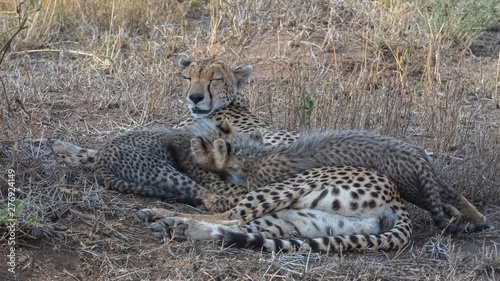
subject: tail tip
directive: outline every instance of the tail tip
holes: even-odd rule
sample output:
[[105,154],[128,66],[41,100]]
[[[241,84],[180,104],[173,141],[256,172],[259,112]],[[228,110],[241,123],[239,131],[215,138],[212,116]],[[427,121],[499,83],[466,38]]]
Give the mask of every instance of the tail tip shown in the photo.
[[496,228],[492,225],[487,223],[482,223],[478,224],[450,224],[446,227],[445,231],[450,234],[463,233],[469,233],[484,232],[492,230]]

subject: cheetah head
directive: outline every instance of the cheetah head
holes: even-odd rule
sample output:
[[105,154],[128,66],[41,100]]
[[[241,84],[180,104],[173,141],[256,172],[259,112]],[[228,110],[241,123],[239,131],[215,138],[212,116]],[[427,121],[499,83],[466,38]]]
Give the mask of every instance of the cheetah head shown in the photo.
[[230,125],[228,119],[226,119],[219,125],[217,125],[217,129],[215,132],[205,133],[198,133],[194,132],[195,137],[191,139],[191,152],[195,159],[197,163],[201,165],[204,169],[212,171],[219,171],[216,167],[214,152],[214,141],[220,139],[227,139],[234,135],[234,131]]
[[215,109],[227,106],[233,102],[242,102],[242,96],[239,91],[242,86],[247,83],[252,71],[252,65],[232,69],[220,60],[211,60],[192,62],[181,58],[179,65],[182,69],[181,74],[183,81],[187,103],[192,115],[196,118],[202,118],[211,114]]
[[227,139],[218,139],[214,141],[212,146],[208,149],[201,148],[198,143],[191,142],[192,149],[196,162],[200,164],[206,169],[220,173],[223,178],[232,183],[240,185],[246,185],[248,178],[252,175],[252,171],[256,170],[259,163],[260,155],[265,149],[261,132],[256,129],[252,134],[236,134],[232,133]]

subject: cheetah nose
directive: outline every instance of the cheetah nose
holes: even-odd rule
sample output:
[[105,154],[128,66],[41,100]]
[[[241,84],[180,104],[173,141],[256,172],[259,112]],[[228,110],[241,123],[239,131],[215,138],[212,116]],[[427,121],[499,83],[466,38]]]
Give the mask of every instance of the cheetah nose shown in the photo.
[[189,95],[189,99],[195,104],[196,104],[203,100],[204,99],[204,95],[203,94],[195,93],[196,94],[191,94]]

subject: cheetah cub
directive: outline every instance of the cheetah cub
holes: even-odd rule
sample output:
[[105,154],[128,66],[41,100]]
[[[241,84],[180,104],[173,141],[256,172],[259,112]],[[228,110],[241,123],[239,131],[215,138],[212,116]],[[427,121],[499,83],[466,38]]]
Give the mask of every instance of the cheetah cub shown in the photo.
[[[333,131],[302,135],[291,146],[281,147],[266,147],[263,143],[260,131],[256,130],[250,134],[236,134],[228,140],[219,139],[214,141],[212,153],[201,156],[197,152],[202,140],[198,137],[192,140],[192,150],[198,163],[207,169],[217,171],[230,182],[245,185],[250,191],[268,184],[282,181],[308,169],[327,166],[356,166],[374,169],[388,176],[397,186],[402,198],[416,205],[429,211],[435,223],[449,233],[468,232],[477,232],[490,229],[491,225],[485,223],[471,224],[450,223],[444,216],[443,209],[449,216],[457,216],[462,215],[467,221],[475,222],[483,220],[483,215],[461,195],[455,190],[446,185],[438,176],[427,154],[421,149],[413,145],[394,138],[364,131]],[[372,177],[365,181],[376,181]]]
[[[160,127],[134,131],[121,135],[111,140],[98,152],[94,167],[98,180],[107,188],[126,193],[130,193],[164,199],[175,199],[180,202],[196,206],[201,206],[213,211],[226,210],[236,202],[225,202],[229,199],[217,194],[216,190],[206,189],[211,187],[209,182],[202,186],[203,178],[206,174],[200,166],[195,164],[195,160],[190,151],[190,139],[196,135],[200,135],[207,140],[206,149],[210,149],[214,139],[227,138],[229,131],[223,128],[228,125],[226,121],[217,126],[215,121],[202,119],[183,129]],[[235,192],[242,189],[242,195],[247,193],[245,189],[235,188]],[[235,199],[239,196],[236,192]]]

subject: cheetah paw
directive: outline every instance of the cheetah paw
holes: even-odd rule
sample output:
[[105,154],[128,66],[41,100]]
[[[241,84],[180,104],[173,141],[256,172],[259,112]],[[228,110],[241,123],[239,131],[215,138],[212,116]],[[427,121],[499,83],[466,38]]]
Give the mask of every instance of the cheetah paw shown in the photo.
[[168,217],[176,216],[178,213],[164,209],[160,208],[144,208],[146,209],[142,209],[137,212],[138,216],[143,220],[147,222],[152,222]]
[[166,218],[154,223],[149,227],[152,231],[152,235],[154,238],[163,240],[165,238],[177,240],[178,241],[187,239],[186,232],[189,226],[181,221],[176,220],[171,218]]
[[50,155],[55,155],[56,159],[62,163],[66,164],[70,166],[75,167],[92,168],[95,161],[95,157],[98,152],[95,150],[83,148],[67,142],[63,142],[56,139],[46,138],[42,138],[40,139],[27,139],[26,141],[31,143],[31,145],[39,147],[45,154],[45,156]]
[[162,218],[155,210],[146,208],[147,209],[142,209],[137,212],[138,216],[143,220],[146,222],[150,222],[155,221]]

